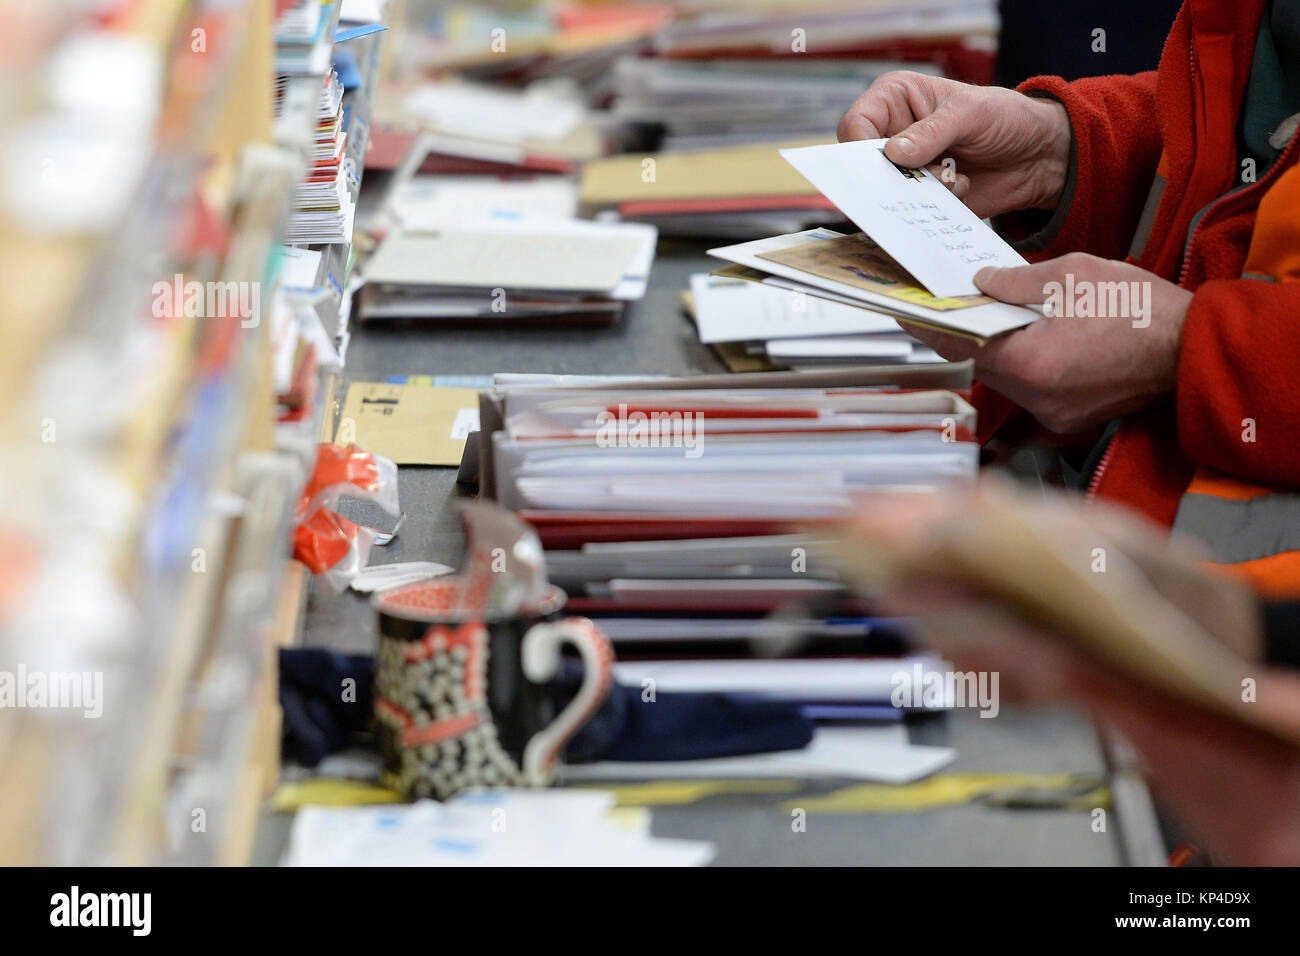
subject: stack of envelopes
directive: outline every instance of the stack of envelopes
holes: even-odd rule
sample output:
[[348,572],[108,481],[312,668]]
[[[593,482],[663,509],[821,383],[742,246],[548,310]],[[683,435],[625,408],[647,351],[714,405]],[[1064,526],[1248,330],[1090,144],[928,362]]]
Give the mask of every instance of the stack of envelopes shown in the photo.
[[1041,316],[1041,309],[1004,303],[980,294],[973,277],[984,267],[1019,267],[1027,264],[1023,257],[958,199],[945,184],[928,170],[904,169],[893,164],[884,153],[885,139],[783,150],[780,154],[865,232],[847,235],[822,228],[713,249],[709,253],[733,264],[717,274],[760,284],[770,294],[789,298],[792,292],[864,309],[874,316],[886,316],[983,342],[1024,326]]
[[757,274],[750,279],[733,274],[693,274],[686,308],[696,325],[701,343],[713,345],[733,372],[747,370],[743,366],[757,364],[752,370],[787,368],[797,370],[864,364],[934,364],[944,360],[904,330],[890,315],[811,295],[797,288],[778,295],[761,283],[765,277]]
[[293,212],[286,227],[285,240],[294,243],[334,243],[351,241],[355,212],[353,189],[358,180],[357,171],[346,155],[348,135],[344,128],[343,88],[336,71],[331,68],[325,76],[319,95],[308,172],[295,191]]
[[492,220],[428,230],[400,230],[387,237],[363,268],[367,283],[362,294],[362,317],[368,320],[385,319],[612,322],[620,316],[627,302],[643,297],[655,250],[656,230],[646,225],[541,219],[512,221]]
[[826,719],[896,719],[909,709],[890,703],[890,675],[915,663],[932,670],[938,662],[907,656],[903,622],[883,617],[846,589],[823,554],[829,544],[829,522],[875,490],[923,492],[972,482],[976,471],[975,415],[960,389],[970,383],[967,366],[911,366],[891,370],[629,380],[564,376],[497,376],[497,387],[480,395],[480,485],[482,494],[516,511],[536,528],[545,550],[549,575],[569,594],[568,610],[590,616],[609,634],[622,661],[681,662],[672,673],[693,689],[794,700]]
[[939,76],[940,70],[931,64],[919,62],[830,59],[811,55],[786,58],[697,60],[626,56],[615,61],[607,81],[615,97],[608,118],[634,134],[651,135],[662,132],[659,148],[665,152],[709,149],[819,137],[834,129],[842,115],[874,80],[888,71],[905,69]]
[[[646,155],[621,155],[588,162],[583,169],[580,192],[581,214],[632,220],[656,225],[665,235],[739,238],[804,228],[812,224],[835,223],[843,220],[832,203],[781,158],[774,145],[746,146]],[[826,141],[821,137],[792,144]]]

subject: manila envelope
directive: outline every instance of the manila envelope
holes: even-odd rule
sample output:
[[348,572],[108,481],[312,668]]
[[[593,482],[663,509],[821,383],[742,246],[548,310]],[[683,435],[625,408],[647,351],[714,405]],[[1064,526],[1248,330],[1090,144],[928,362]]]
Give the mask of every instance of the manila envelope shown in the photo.
[[456,466],[460,464],[467,435],[478,428],[478,393],[476,389],[364,382],[356,382],[349,386],[335,439],[343,443],[354,442],[363,449],[388,457],[400,465],[437,465]]

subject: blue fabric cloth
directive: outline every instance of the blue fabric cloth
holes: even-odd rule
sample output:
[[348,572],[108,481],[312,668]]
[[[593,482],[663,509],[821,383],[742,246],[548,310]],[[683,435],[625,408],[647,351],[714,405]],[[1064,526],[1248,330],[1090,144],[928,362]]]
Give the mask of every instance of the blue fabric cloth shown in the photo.
[[[642,700],[642,688],[616,685],[600,708],[569,742],[565,758],[574,763],[604,760],[631,761],[670,761],[744,755],[803,748],[812,740],[814,724],[796,703],[740,699],[721,694],[658,693],[653,701]],[[284,714],[284,754],[305,766],[313,767],[368,726],[372,710],[374,659],[367,655],[344,655],[316,649],[281,649],[280,654],[280,699]],[[582,664],[566,660],[559,677],[549,687],[556,713],[572,699],[581,683]],[[344,680],[355,680],[355,701],[344,700]]]
[[371,655],[345,655],[317,649],[281,649],[279,653],[279,697],[283,713],[283,731],[282,748],[284,755],[307,767],[315,767],[325,756],[340,749],[355,735],[366,730],[371,719],[374,664]]
[[[644,699],[642,688],[616,684],[602,707],[568,743],[565,758],[575,763],[603,760],[641,762],[674,761],[748,755],[804,748],[811,741],[815,727],[796,703],[761,700],[746,700],[715,693],[657,693],[652,701]],[[557,708],[568,702],[580,687],[582,668],[577,661],[566,661],[561,674],[550,687]]]

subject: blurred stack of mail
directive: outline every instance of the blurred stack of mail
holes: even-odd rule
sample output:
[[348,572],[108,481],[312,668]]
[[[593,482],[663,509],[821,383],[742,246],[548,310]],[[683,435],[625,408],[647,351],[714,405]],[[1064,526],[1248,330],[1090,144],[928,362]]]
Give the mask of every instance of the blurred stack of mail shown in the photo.
[[843,114],[875,79],[889,70],[908,69],[938,75],[939,69],[930,64],[893,61],[859,61],[801,57],[788,60],[725,59],[712,61],[625,57],[617,61],[607,81],[614,99],[607,116],[615,123],[639,131],[638,140],[659,135],[658,149],[669,152],[716,149],[721,147],[822,138],[834,130]]
[[[343,87],[335,70],[330,68],[319,91],[308,173],[295,190],[293,212],[286,227],[286,240],[293,243],[338,243],[351,241],[355,209],[354,192],[359,183],[357,171],[346,152],[348,133],[344,130]],[[277,103],[288,78],[280,76],[277,80]]]
[[609,2],[553,2],[541,4],[512,4],[450,3],[439,11],[419,55],[431,68],[456,71],[479,79],[501,79],[517,83],[543,77],[563,76],[586,82],[599,78],[617,56],[649,52],[654,34],[682,10],[677,4],[613,0]]
[[491,176],[457,175],[418,175],[395,184],[387,205],[393,222],[402,228],[421,230],[437,229],[483,219],[514,221],[528,219],[553,219],[570,220],[575,218],[578,204],[577,183],[568,177],[546,176],[503,179]]
[[335,30],[339,21],[339,3],[316,0],[290,0],[289,6],[281,3],[283,9],[276,21],[274,30],[275,48],[275,66],[277,73],[296,75],[321,75],[329,70]]
[[520,220],[486,219],[459,225],[430,223],[423,229],[398,229],[386,238],[365,265],[361,311],[365,320],[392,319],[597,322],[608,323],[619,319],[627,302],[644,296],[655,249],[656,229],[640,224],[601,223],[540,217]]
[[933,62],[949,76],[971,82],[990,82],[998,17],[996,0],[859,0],[850,4],[841,0],[802,0],[798,2],[754,2],[750,0],[707,0],[691,5],[700,12],[695,16],[681,16],[655,35],[654,52],[667,57],[703,59],[750,57],[792,58],[830,56]]
[[809,145],[803,142],[648,155],[621,155],[591,162],[584,167],[580,195],[581,211],[587,215],[651,223],[666,235],[747,238],[779,232],[795,232],[814,224],[841,222],[843,218],[829,201],[778,155],[777,145]]
[[[813,722],[894,723],[911,711],[947,706],[946,700],[892,700],[895,674],[943,670],[940,661],[909,653],[905,622],[887,617],[846,588],[824,553],[837,534],[836,520],[873,491],[924,493],[970,483],[976,473],[975,414],[959,390],[969,386],[969,368],[948,365],[670,378],[497,375],[495,388],[480,395],[479,491],[534,525],[545,552],[548,576],[568,594],[567,610],[594,618],[617,647],[620,683],[664,691],[709,692],[740,700],[758,698],[790,707],[791,719]],[[824,754],[811,762],[844,765]]]
[[421,82],[377,104],[375,142],[366,160],[368,168],[401,170],[403,177],[419,173],[516,175],[528,173],[574,173],[582,162],[604,154],[604,141],[591,122],[582,96],[568,83],[536,83],[520,91],[460,81]]
[[480,399],[483,493],[529,518],[554,513],[655,515],[667,520],[703,515],[766,522],[793,522],[841,514],[851,508],[856,494],[874,488],[925,490],[973,480],[979,455],[973,437],[976,413],[957,391],[897,388],[923,381],[956,381],[957,370],[902,369],[898,376],[830,372],[791,376],[778,373],[717,381],[707,377],[623,381],[582,377],[507,380]]

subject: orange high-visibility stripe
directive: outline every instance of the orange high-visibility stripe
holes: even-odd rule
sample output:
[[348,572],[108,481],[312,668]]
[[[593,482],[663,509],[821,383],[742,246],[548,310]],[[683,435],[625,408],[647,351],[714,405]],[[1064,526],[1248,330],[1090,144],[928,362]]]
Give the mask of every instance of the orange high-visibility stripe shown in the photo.
[[1247,483],[1201,466],[1196,472],[1185,493],[1204,494],[1230,500],[1247,500],[1264,495],[1277,493],[1278,488]]
[[1267,276],[1282,282],[1300,282],[1300,216],[1295,215],[1300,206],[1300,166],[1293,166],[1272,184],[1260,201],[1244,271],[1246,274]]
[[1300,552],[1290,551],[1256,560],[1234,564],[1219,564],[1204,561],[1202,566],[1245,580],[1264,600],[1300,600]]

